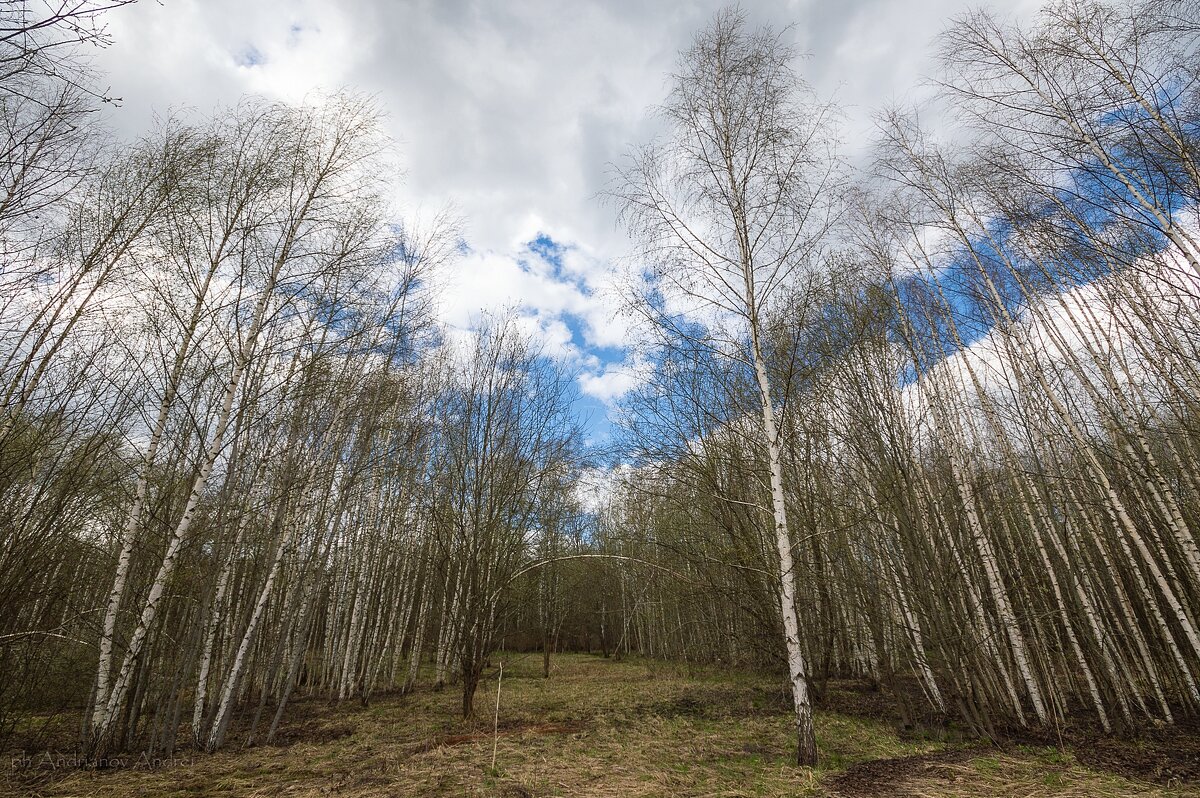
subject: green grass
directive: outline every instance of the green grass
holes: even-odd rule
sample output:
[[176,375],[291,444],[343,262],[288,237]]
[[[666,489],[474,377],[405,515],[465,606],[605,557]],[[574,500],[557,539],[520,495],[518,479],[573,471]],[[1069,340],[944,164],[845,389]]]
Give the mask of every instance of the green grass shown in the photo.
[[[407,698],[384,697],[369,707],[327,707],[317,699],[297,704],[291,731],[296,742],[290,746],[238,749],[233,737],[229,749],[159,770],[43,772],[38,780],[9,778],[9,794],[57,796],[398,796],[726,796],[819,796],[828,794],[833,776],[856,763],[926,754],[947,749],[937,742],[900,739],[885,722],[831,713],[817,713],[816,730],[822,762],[816,770],[791,766],[794,741],[785,701],[776,682],[759,677],[633,660],[621,662],[580,655],[555,657],[552,678],[540,679],[540,655],[497,655],[492,661],[504,663],[498,739],[491,735],[496,686],[494,674],[479,688],[477,721],[464,722],[457,718],[460,696],[456,690],[421,690]],[[1092,794],[1107,796],[1185,795],[1090,772],[1056,750],[1031,748],[1001,754],[987,752],[923,771],[905,783],[913,795],[997,795],[1080,796]]]

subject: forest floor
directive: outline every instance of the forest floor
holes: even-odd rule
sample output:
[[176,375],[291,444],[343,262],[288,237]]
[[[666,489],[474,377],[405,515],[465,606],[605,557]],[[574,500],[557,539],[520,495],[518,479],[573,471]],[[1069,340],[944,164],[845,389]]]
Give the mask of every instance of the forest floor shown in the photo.
[[1185,734],[1151,741],[1056,747],[1029,745],[1001,748],[901,737],[885,716],[879,696],[850,684],[833,685],[815,723],[822,764],[815,769],[793,767],[787,696],[773,680],[638,660],[617,661],[584,655],[555,656],[550,680],[541,679],[541,655],[502,654],[492,660],[504,664],[497,736],[492,733],[497,684],[493,667],[477,698],[477,721],[463,722],[457,716],[461,694],[453,689],[383,697],[366,707],[356,704],[332,707],[320,700],[296,701],[275,745],[225,750],[212,755],[178,754],[173,761],[152,763],[132,757],[127,768],[83,771],[55,761],[58,752],[28,752],[8,763],[0,794],[28,796],[353,796],[494,796],[498,798],[545,796],[844,796],[1003,796],[1052,797],[1200,796],[1200,736]]

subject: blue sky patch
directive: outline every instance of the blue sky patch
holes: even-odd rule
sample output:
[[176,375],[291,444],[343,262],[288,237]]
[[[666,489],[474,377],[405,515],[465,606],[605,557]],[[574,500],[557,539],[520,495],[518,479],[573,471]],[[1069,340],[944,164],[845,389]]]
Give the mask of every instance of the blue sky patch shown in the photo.
[[234,60],[237,65],[241,67],[251,68],[266,63],[266,56],[253,45],[249,45],[234,56]]

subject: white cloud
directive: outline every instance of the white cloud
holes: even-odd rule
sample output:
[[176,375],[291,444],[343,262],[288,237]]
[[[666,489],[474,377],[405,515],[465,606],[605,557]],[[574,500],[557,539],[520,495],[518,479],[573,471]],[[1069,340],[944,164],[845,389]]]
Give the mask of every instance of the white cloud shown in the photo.
[[630,391],[642,384],[649,378],[650,364],[644,360],[633,357],[618,363],[610,363],[597,373],[582,374],[579,379],[582,392],[610,406]]
[[[113,120],[129,135],[146,127],[152,112],[183,104],[206,110],[219,101],[230,103],[249,91],[293,100],[316,88],[334,89],[347,85],[377,93],[408,169],[404,197],[416,205],[438,205],[451,198],[469,219],[471,244],[482,250],[503,251],[534,229],[555,229],[568,240],[590,243],[604,260],[627,249],[609,210],[594,200],[605,183],[605,165],[652,135],[655,124],[647,109],[663,99],[676,53],[724,2],[720,0],[645,5],[626,0],[580,0],[567,9],[548,0],[405,2],[382,0],[173,0],[164,3],[142,2],[111,13],[114,44],[97,58],[124,107],[113,112]],[[970,6],[968,0],[849,0],[835,4],[804,1],[788,9],[760,0],[742,4],[752,21],[788,25],[800,48],[811,54],[802,67],[822,95],[838,94],[856,133],[867,129],[873,107],[910,93],[929,66],[929,42],[950,16]],[[861,149],[864,142],[856,134],[848,145]]]
[[[514,311],[520,316],[523,325],[546,345],[549,354],[594,367],[600,362],[587,350],[609,348],[623,348],[628,345],[628,329],[611,284],[615,276],[609,264],[571,247],[561,250],[560,264],[553,263],[525,244],[508,251],[468,251],[447,270],[439,299],[440,317],[453,327],[466,328],[474,326],[483,312]],[[575,341],[568,320],[578,326],[581,340]],[[540,233],[535,231],[523,234],[530,241]]]
[[[981,452],[995,452],[998,442],[981,409],[985,400],[995,408],[1002,424],[1011,425],[1012,445],[1019,449],[1027,445],[1023,404],[1032,401],[1045,404],[1050,419],[1058,412],[1043,394],[1039,377],[1079,427],[1101,437],[1105,435],[1104,420],[1112,411],[1153,414],[1169,412],[1172,403],[1161,400],[1177,389],[1163,383],[1160,362],[1150,369],[1145,350],[1136,343],[1154,339],[1145,327],[1157,316],[1169,316],[1176,308],[1195,315],[1200,277],[1177,252],[1169,250],[1142,261],[1137,270],[1102,277],[1090,283],[1038,297],[1031,306],[1024,308],[1009,331],[994,329],[934,365],[926,375],[903,389],[903,401],[917,434],[931,434],[926,388],[933,379],[954,398],[953,407],[965,409],[958,418],[969,440]],[[1098,406],[1095,397],[1105,397],[1106,402],[1119,393],[1126,405]],[[1129,290],[1132,283],[1141,283],[1137,291]],[[975,389],[975,379],[985,396]]]
[[[452,201],[467,221],[466,239],[472,250],[456,267],[442,295],[443,319],[462,330],[488,310],[517,307],[524,324],[540,336],[550,351],[579,365],[584,393],[609,404],[638,380],[639,362],[611,363],[633,335],[612,290],[616,275],[610,263],[631,251],[609,208],[595,199],[607,181],[606,165],[620,159],[629,146],[652,139],[658,123],[648,109],[664,98],[676,54],[727,0],[643,4],[629,0],[580,0],[567,7],[549,0],[411,0],[144,0],[109,15],[114,44],[95,58],[115,96],[124,98],[109,120],[124,137],[134,137],[172,108],[191,107],[203,112],[252,92],[294,101],[318,89],[356,88],[376,94],[405,171],[396,199],[410,209],[439,207]],[[967,8],[971,0],[845,0],[840,3],[743,1],[749,20],[785,27],[810,58],[801,67],[823,97],[836,93],[847,114],[845,139],[852,159],[865,150],[874,107],[910,95],[930,63],[928,43],[951,15]],[[540,232],[567,246],[559,270],[524,247]],[[1021,0],[1022,14],[1038,0]]]

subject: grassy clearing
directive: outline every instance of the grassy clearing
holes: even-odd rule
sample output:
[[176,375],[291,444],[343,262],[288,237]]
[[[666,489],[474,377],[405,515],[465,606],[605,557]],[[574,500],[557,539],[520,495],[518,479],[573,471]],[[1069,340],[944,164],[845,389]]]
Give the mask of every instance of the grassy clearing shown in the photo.
[[[422,691],[406,698],[384,698],[369,707],[326,708],[318,702],[300,702],[285,735],[292,745],[228,750],[151,769],[142,764],[126,770],[88,771],[37,769],[9,775],[8,794],[58,796],[373,796],[754,796],[893,795],[1168,796],[1200,794],[1139,784],[1091,771],[1052,749],[958,752],[952,761],[937,761],[948,748],[933,742],[900,740],[886,723],[835,713],[817,713],[817,735],[824,762],[815,770],[793,768],[786,697],[775,683],[756,677],[692,671],[641,661],[616,662],[588,656],[557,657],[551,680],[541,680],[539,656],[512,655],[505,660],[495,769],[491,768],[495,678],[485,682],[478,699],[479,720],[465,723],[457,719],[458,693]],[[875,759],[904,763],[876,771],[870,770]],[[934,757],[914,768],[913,756]]]

